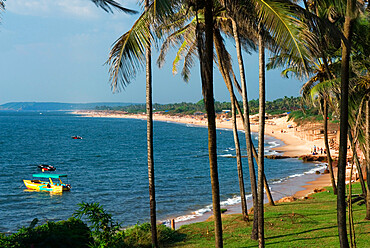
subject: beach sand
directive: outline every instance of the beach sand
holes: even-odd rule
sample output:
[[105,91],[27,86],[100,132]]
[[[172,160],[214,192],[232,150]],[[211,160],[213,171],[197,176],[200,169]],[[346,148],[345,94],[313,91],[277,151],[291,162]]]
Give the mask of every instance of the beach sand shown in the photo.
[[[292,121],[288,121],[288,116],[266,120],[265,135],[271,136],[282,141],[284,145],[274,149],[288,156],[298,156],[312,154],[313,148],[324,148],[324,141],[322,135],[320,137],[320,125],[298,126]],[[288,192],[296,198],[303,198],[317,190],[331,185],[330,174],[321,174],[319,175],[314,175],[303,180],[302,178],[291,181],[281,185],[280,192]],[[200,116],[187,116],[183,117],[158,114],[153,114],[153,120],[158,121],[180,123],[199,126],[207,126],[207,119]],[[72,113],[82,116],[93,117],[125,118],[136,119],[146,119],[146,114],[127,114],[98,111],[77,111]],[[209,212],[199,217],[176,223],[176,228],[182,225],[196,222],[205,221],[213,214]],[[221,128],[232,129],[232,124],[231,120],[224,118],[218,118],[216,121],[217,128]],[[228,206],[228,213],[232,214],[241,212],[240,203],[233,206]],[[251,132],[258,132],[258,122],[253,122],[256,118],[251,115]],[[274,200],[280,199],[288,195],[280,195],[274,194]],[[240,119],[237,120],[238,129],[244,129]],[[331,150],[332,156],[337,156],[337,150]],[[252,206],[252,202],[247,202],[248,206]]]

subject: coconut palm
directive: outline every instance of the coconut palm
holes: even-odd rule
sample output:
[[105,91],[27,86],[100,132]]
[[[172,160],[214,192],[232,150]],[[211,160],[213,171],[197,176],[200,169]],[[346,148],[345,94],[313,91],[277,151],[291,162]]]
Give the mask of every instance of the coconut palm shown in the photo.
[[219,187],[217,164],[216,134],[216,128],[213,91],[213,27],[213,0],[205,0],[204,3],[204,43],[199,23],[198,21],[196,30],[197,38],[198,50],[201,68],[202,88],[207,115],[208,123],[208,144],[210,165],[210,169],[212,189],[213,209],[215,220],[215,247],[219,248],[223,247],[222,228],[220,204]]
[[344,40],[342,40],[341,87],[340,117],[340,139],[339,148],[338,171],[338,187],[337,208],[337,212],[338,234],[341,247],[349,247],[347,234],[346,223],[345,177],[345,173],[347,154],[347,144],[348,122],[348,100],[349,78],[349,67],[351,48],[351,43],[353,28],[353,22],[356,15],[356,0],[347,0],[345,15],[345,21],[343,28]]
[[258,180],[258,208],[258,233],[259,247],[264,247],[264,209],[263,202],[264,194],[263,190],[264,170],[264,148],[263,144],[264,140],[265,116],[265,36],[263,35],[265,32],[270,33],[277,45],[273,51],[277,53],[287,48],[291,51],[283,51],[291,56],[299,58],[296,63],[305,69],[307,66],[307,58],[308,54],[302,43],[298,41],[300,27],[301,28],[305,26],[299,19],[294,17],[297,13],[293,13],[289,10],[296,7],[290,3],[286,3],[284,4],[272,1],[254,1],[256,4],[257,13],[261,21],[259,22],[258,27],[259,55],[259,83],[260,87],[259,94],[259,129]]
[[[321,58],[317,60],[317,62],[313,63],[313,66],[318,67],[317,69],[312,72],[316,73],[302,86],[301,91],[302,96],[305,101],[312,102],[314,105],[317,99],[322,113],[323,118],[324,136],[324,142],[327,155],[328,167],[329,171],[334,194],[338,194],[337,193],[336,185],[333,170],[332,161],[328,139],[328,113],[329,103],[331,102],[330,89],[327,88],[332,86],[332,81],[329,80],[329,78],[332,73],[330,72],[328,73],[326,68],[329,68],[329,65],[325,66],[322,64],[323,59]],[[295,71],[290,68],[290,71]]]
[[153,21],[156,17],[159,20],[171,14],[172,1],[168,0],[161,1],[157,0],[151,3],[147,0],[144,3],[145,10],[134,24],[131,29],[120,37],[114,44],[109,56],[107,63],[110,67],[109,71],[111,84],[113,91],[117,90],[128,85],[142,67],[146,66],[146,98],[147,120],[147,140],[148,162],[149,195],[150,207],[151,230],[152,238],[152,246],[158,247],[156,224],[156,212],[155,189],[154,166],[153,143],[153,128],[152,105],[152,80],[151,57],[151,44],[154,39],[153,33],[151,32],[152,26],[156,23]]

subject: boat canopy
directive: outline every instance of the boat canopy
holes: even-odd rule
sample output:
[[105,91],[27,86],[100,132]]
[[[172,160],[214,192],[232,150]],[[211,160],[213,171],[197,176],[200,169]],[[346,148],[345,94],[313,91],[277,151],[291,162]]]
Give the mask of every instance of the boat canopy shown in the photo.
[[49,178],[54,178],[67,177],[67,175],[65,174],[43,174],[39,173],[41,174],[33,174],[33,177]]

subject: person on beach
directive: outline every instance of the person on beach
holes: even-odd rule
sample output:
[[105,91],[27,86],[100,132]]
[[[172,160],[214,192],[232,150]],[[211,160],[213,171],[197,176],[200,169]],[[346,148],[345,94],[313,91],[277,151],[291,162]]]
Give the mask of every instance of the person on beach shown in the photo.
[[314,153],[316,153],[316,146],[314,144]]

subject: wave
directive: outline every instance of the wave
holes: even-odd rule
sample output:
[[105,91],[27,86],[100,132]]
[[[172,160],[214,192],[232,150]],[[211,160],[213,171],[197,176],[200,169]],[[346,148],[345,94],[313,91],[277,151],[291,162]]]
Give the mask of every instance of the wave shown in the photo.
[[328,166],[324,163],[319,163],[321,164],[317,164],[317,167],[315,167],[309,170],[302,173],[293,174],[281,179],[279,179],[272,181],[272,184],[277,184],[292,178],[300,177],[302,176],[316,173],[316,171],[320,171],[320,172],[326,168]]
[[231,154],[224,154],[222,155],[217,155],[220,157],[230,157],[228,158],[232,157],[235,157],[235,155]]
[[280,144],[276,141],[270,141],[266,143],[270,145],[269,148],[274,148],[280,146]]
[[[194,219],[203,215],[207,213],[212,211],[212,204],[211,204],[195,211],[190,214],[185,215],[174,218],[175,222],[181,222],[189,220]],[[220,202],[220,206],[223,207],[233,205],[235,205],[241,202],[241,197],[236,195],[235,194],[232,198],[228,198],[227,200]],[[170,225],[170,220],[165,220],[160,223],[162,223],[166,225]],[[247,195],[246,196],[246,200],[248,200],[252,198],[252,196],[253,195],[249,194]]]

